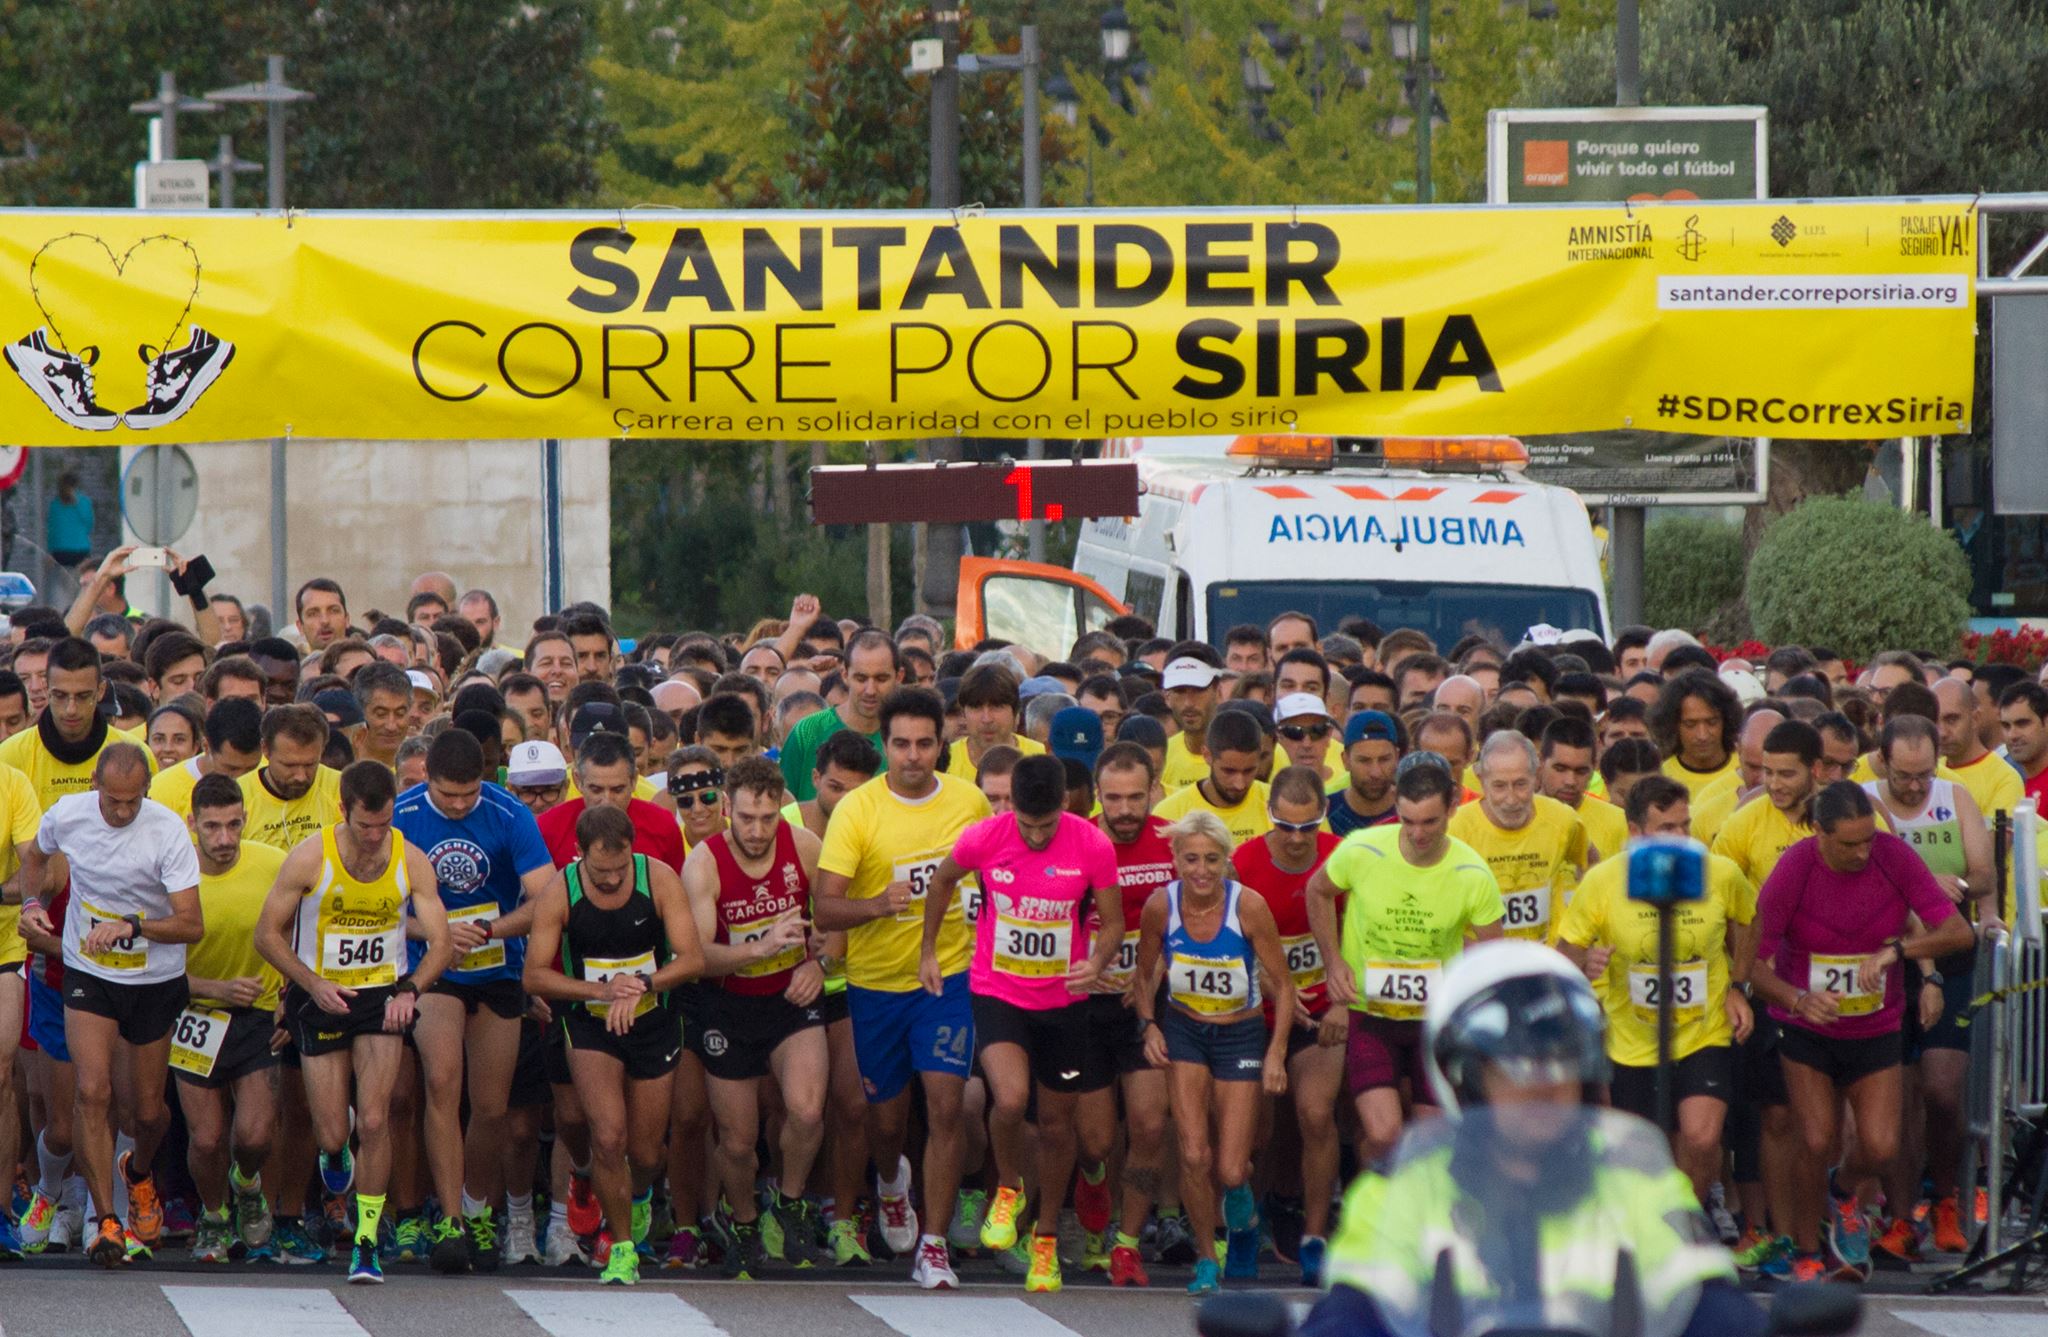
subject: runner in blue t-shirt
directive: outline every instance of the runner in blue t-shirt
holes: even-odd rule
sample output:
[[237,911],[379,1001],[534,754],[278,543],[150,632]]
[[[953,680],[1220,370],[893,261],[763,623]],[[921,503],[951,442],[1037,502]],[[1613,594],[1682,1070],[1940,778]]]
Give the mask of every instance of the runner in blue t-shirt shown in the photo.
[[[428,857],[446,908],[457,960],[419,1001],[414,1035],[425,1085],[425,1146],[430,1174],[445,1215],[433,1232],[431,1263],[443,1273],[496,1269],[499,1253],[494,1205],[504,1189],[507,1108],[520,1051],[525,938],[532,918],[531,904],[554,876],[554,866],[530,810],[506,790],[484,780],[485,762],[480,743],[467,731],[452,729],[435,738],[426,755],[427,781],[398,795],[392,826]],[[460,1119],[466,1057],[470,1117],[466,1144]],[[425,952],[423,940],[409,943],[413,966]]]

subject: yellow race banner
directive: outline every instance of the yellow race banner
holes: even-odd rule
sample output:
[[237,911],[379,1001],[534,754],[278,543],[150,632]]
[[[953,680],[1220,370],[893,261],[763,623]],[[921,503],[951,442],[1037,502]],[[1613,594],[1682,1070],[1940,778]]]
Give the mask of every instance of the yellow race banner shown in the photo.
[[232,214],[0,211],[0,440],[35,445],[197,442],[268,437],[394,439],[645,436],[739,439],[1074,438],[1295,430],[1356,435],[1550,434],[1618,428],[1844,440],[1966,431],[1972,396],[1977,220],[1967,199],[1498,208],[855,213]]

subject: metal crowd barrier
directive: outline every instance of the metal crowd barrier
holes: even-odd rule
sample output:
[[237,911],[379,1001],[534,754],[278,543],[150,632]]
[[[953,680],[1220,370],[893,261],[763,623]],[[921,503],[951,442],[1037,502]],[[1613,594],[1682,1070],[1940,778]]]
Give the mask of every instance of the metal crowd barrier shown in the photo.
[[[2048,988],[2031,987],[2048,979],[2048,943],[2044,943],[2041,906],[2042,872],[2037,843],[2041,822],[2036,803],[2026,799],[2012,815],[2011,863],[2015,896],[2011,931],[1994,934],[1977,956],[1972,995],[1999,995],[1977,1013],[1973,1028],[1967,1114],[1971,1136],[1965,1170],[1977,1147],[1982,1145],[1990,1208],[1975,1257],[1990,1258],[2003,1249],[2007,1164],[2020,1120],[2038,1125],[2048,1108]],[[2023,1193],[2031,1193],[2032,1183],[2015,1186]]]

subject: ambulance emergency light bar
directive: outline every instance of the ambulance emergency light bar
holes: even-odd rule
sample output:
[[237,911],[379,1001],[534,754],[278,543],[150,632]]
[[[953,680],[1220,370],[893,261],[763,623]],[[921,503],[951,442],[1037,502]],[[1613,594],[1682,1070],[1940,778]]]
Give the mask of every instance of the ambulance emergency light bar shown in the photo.
[[1231,457],[1251,460],[1256,467],[1295,470],[1329,470],[1338,462],[1437,471],[1461,472],[1521,470],[1527,467],[1528,453],[1521,441],[1506,437],[1433,438],[1381,438],[1293,435],[1239,435],[1226,452]]
[[934,463],[818,467],[809,471],[812,519],[815,524],[1023,522],[1105,517],[1135,517],[1139,512],[1140,481],[1135,461],[1091,461],[1068,462]]

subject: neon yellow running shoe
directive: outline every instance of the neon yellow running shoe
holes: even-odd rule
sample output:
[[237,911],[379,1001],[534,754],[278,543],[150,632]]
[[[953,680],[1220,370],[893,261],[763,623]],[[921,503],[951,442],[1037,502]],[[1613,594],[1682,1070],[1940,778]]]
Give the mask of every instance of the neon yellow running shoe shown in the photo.
[[1061,1266],[1057,1251],[1058,1241],[1056,1236],[1040,1234],[1033,1237],[1031,1245],[1031,1259],[1024,1285],[1026,1292],[1049,1293],[1060,1291],[1062,1285]]
[[983,1247],[999,1252],[1008,1249],[1018,1241],[1016,1222],[1024,1210],[1026,1197],[1022,1190],[1003,1186],[998,1188],[989,1205],[986,1217],[980,1229],[980,1239]]

